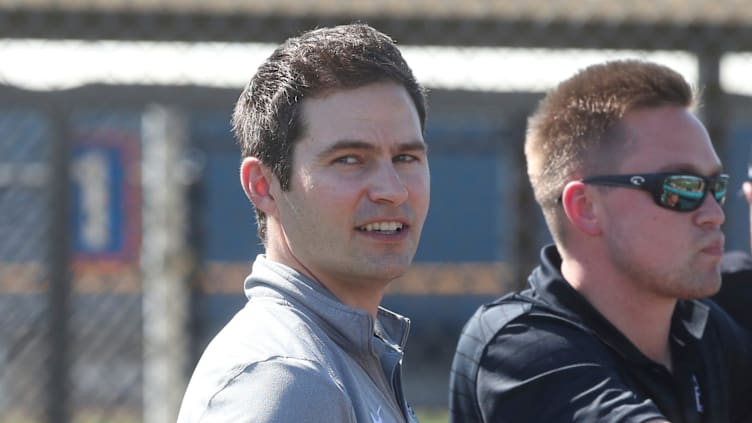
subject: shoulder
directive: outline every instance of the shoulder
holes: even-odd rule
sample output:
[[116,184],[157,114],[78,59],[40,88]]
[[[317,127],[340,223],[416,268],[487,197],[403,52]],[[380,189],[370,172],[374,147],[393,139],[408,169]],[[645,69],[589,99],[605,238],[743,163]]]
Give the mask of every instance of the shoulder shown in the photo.
[[[614,352],[580,321],[534,300],[512,295],[478,310],[465,328],[459,343],[451,378],[450,406],[454,421],[506,421],[511,415],[522,421],[591,421],[596,417],[616,421],[628,421],[661,417],[653,402],[634,393],[622,379],[623,370]],[[542,398],[546,398],[546,407],[530,407]]]
[[[509,314],[504,315],[508,319],[506,323],[497,327],[493,334],[488,333],[478,361],[478,373],[504,373],[512,377],[522,379],[545,374],[551,376],[556,373],[569,373],[579,371],[584,367],[615,367],[611,351],[594,332],[577,319],[540,305],[531,304],[512,318]],[[479,380],[484,375],[478,375]]]
[[521,316],[530,312],[532,304],[523,297],[517,294],[512,294],[501,298],[491,303],[480,306],[463,327],[460,335],[451,369],[450,380],[451,390],[463,390],[470,389],[476,378],[480,361],[490,343],[504,327]]
[[242,363],[263,361],[280,356],[295,358],[325,361],[325,351],[331,344],[326,341],[327,335],[320,322],[301,309],[279,299],[250,300],[222,329],[209,344],[202,359],[214,357],[226,363],[238,362]]
[[[563,314],[549,306],[521,294],[512,294],[480,307],[465,325],[460,336],[457,349],[457,356],[466,358],[469,364],[477,366],[482,357],[493,355],[497,352],[501,339],[511,338],[501,347],[512,346],[518,348],[544,341],[540,347],[547,349],[563,347],[575,342],[592,342],[596,340],[585,326],[575,318]],[[563,345],[561,339],[566,341]]]
[[332,363],[331,355],[339,353],[339,348],[329,337],[321,322],[299,308],[279,299],[250,300],[219,332],[211,341],[204,351],[195,372],[218,371],[229,375],[238,368],[243,368],[256,363],[269,361],[280,357],[323,363]]
[[314,422],[327,422],[332,421],[351,422],[355,421],[351,402],[345,390],[320,363],[308,360],[279,357],[241,367],[220,386],[205,398],[190,398],[191,391],[190,386],[180,412],[179,423],[200,422],[254,422],[258,421],[271,422],[305,421]]
[[[209,410],[232,406],[234,395],[244,398],[240,404],[254,409],[261,406],[248,398],[272,399],[277,397],[284,403],[291,393],[306,392],[313,387],[329,395],[344,395],[341,382],[332,364],[336,361],[333,356],[341,353],[319,325],[298,310],[283,302],[275,301],[251,301],[217,334],[204,351],[191,377],[184,401],[184,406]],[[231,418],[222,421],[236,421]],[[257,390],[260,394],[254,397]]]

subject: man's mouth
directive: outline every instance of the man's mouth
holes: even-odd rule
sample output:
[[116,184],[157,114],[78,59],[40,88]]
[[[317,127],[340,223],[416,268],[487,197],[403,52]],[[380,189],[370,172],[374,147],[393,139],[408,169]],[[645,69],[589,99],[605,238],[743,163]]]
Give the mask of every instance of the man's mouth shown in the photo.
[[724,252],[724,246],[725,240],[723,235],[719,235],[716,239],[714,239],[706,245],[701,251],[704,253],[717,256],[722,256]]
[[376,222],[357,227],[357,230],[367,232],[372,232],[382,234],[394,234],[399,233],[407,227],[403,223],[391,221],[386,221],[384,222]]

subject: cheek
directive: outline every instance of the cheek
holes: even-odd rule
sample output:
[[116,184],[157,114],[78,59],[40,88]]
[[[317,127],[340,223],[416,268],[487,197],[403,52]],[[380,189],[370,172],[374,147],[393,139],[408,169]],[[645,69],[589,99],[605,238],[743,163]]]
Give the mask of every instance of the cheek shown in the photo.
[[663,225],[658,217],[652,214],[644,214],[640,215],[635,215],[626,220],[627,224],[625,230],[642,240],[648,242],[660,241],[663,237]]
[[655,214],[645,214],[637,218],[630,220],[630,225],[622,229],[632,238],[635,246],[644,250],[646,254],[662,261],[670,261],[672,257],[677,257],[676,251],[685,249],[689,242],[681,229],[673,219],[675,216],[667,216],[659,211]]
[[403,182],[410,193],[417,197],[430,197],[430,176],[427,168],[423,171],[409,174],[402,176]]
[[621,203],[616,203],[605,209],[606,223],[604,230],[609,233],[611,238],[626,245],[630,245],[634,248],[644,249],[649,248],[651,244],[656,244],[657,238],[662,237],[662,233],[658,231],[660,227],[654,215],[626,202]]
[[315,190],[307,194],[308,198],[308,203],[317,209],[317,214],[326,216],[341,216],[357,208],[363,197],[365,197],[363,188],[357,184],[352,184],[344,182],[325,186],[320,186]]

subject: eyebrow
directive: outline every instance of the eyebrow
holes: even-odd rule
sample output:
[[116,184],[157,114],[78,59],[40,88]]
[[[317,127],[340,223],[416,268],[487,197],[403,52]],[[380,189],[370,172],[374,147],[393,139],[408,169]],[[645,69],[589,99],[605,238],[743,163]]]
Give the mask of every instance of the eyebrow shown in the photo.
[[[356,140],[341,140],[330,146],[318,154],[319,158],[327,157],[339,151],[346,150],[357,150],[374,151],[378,148],[373,144],[367,142]],[[418,151],[427,152],[428,147],[423,141],[413,141],[411,142],[402,143],[397,146],[397,150],[400,152],[411,151]]]

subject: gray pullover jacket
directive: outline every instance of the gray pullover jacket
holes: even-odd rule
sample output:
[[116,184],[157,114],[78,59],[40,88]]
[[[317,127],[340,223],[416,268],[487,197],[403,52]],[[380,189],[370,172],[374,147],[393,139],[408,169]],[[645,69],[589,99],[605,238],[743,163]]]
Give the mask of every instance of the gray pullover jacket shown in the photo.
[[254,263],[251,275],[245,281],[245,292],[249,301],[218,334],[204,352],[191,378],[180,409],[178,423],[209,422],[282,422],[372,423],[417,422],[403,395],[401,380],[402,350],[407,339],[409,320],[380,307],[376,322],[369,313],[343,304],[324,288],[289,267],[270,261],[260,254]]

